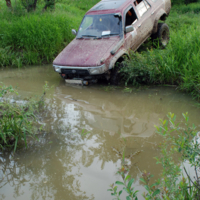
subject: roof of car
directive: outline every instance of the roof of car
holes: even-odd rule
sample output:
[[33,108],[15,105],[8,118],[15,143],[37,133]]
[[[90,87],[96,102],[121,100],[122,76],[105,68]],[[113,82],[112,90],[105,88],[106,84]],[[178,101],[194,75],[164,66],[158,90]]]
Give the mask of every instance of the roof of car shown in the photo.
[[112,12],[115,11],[113,12],[120,10],[120,6],[121,8],[123,4],[128,4],[126,3],[131,1],[129,0],[101,0],[101,1],[91,8],[87,13],[88,14],[96,12],[103,11],[107,10],[109,13],[109,9],[111,13]]
[[128,0],[103,0],[101,1],[94,6],[94,7],[89,10],[91,11],[100,10],[115,9],[119,8],[123,3],[127,1]]

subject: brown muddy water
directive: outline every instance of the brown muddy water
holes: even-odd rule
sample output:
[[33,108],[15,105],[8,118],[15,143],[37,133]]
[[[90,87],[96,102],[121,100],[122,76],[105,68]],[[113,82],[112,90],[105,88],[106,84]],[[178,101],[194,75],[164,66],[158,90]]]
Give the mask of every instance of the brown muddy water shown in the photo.
[[[153,157],[159,156],[159,149],[158,144],[162,142],[161,137],[155,133],[154,125],[159,125],[159,118],[165,119],[168,112],[175,112],[179,121],[183,119],[180,115],[184,112],[189,112],[191,122],[198,126],[200,123],[199,117],[200,111],[195,105],[196,102],[189,96],[176,90],[172,87],[144,87],[137,89],[132,88],[132,93],[125,93],[123,87],[119,88],[108,87],[105,85],[93,85],[86,87],[70,85],[66,84],[53,70],[52,66],[41,66],[24,69],[0,70],[0,81],[7,85],[17,86],[21,98],[33,96],[41,94],[43,86],[46,80],[50,86],[54,85],[53,89],[49,91],[46,99],[47,109],[41,120],[45,128],[45,133],[38,136],[40,142],[31,142],[28,149],[18,149],[13,158],[11,153],[0,153],[0,199],[5,200],[17,199],[24,200],[31,199],[80,200],[84,199],[107,200],[112,199],[110,192],[106,192],[110,184],[121,179],[116,173],[121,164],[121,157],[119,152],[125,151],[125,156],[140,152],[129,160],[130,170],[130,174],[135,180],[134,187],[140,190],[139,199],[143,199],[140,194],[144,191],[142,184],[139,180],[142,171],[146,170],[154,175],[157,179],[161,169]],[[122,199],[126,199],[124,194]]]

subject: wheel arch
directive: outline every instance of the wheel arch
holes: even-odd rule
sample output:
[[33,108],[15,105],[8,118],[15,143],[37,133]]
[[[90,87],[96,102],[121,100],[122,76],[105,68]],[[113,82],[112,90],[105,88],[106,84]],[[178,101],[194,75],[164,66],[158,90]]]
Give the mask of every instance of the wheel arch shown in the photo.
[[119,51],[112,59],[109,65],[109,69],[112,69],[115,65],[117,62],[121,62],[124,61],[124,56],[128,57],[129,59],[129,53],[124,49],[123,49]]
[[153,33],[152,31],[153,34],[157,32],[158,26],[158,24],[159,20],[164,21],[165,21],[168,15],[167,14],[162,8],[157,14],[155,19],[153,29]]

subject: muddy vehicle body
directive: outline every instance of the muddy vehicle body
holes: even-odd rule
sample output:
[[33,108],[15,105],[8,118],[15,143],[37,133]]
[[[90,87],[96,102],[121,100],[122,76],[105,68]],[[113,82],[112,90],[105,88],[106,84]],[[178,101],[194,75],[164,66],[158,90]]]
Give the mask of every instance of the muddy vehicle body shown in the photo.
[[158,38],[162,46],[166,46],[169,39],[169,27],[164,23],[157,23],[161,20],[164,21],[170,12],[171,6],[170,0],[102,0],[87,12],[82,21],[78,31],[72,30],[72,33],[76,36],[72,42],[57,56],[53,62],[54,70],[60,74],[62,78],[69,80],[73,80],[87,83],[91,81],[95,81],[102,78],[105,78],[114,84],[118,81],[118,73],[120,64],[123,60],[124,56],[128,56],[130,49],[136,51],[149,37]]

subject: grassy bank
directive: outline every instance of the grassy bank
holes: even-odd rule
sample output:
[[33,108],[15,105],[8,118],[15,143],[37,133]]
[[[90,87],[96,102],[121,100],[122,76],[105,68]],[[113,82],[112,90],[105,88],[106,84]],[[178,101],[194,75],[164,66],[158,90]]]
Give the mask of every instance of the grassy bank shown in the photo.
[[166,22],[170,28],[170,42],[166,49],[153,48],[151,43],[147,44],[147,50],[143,51],[139,51],[136,53],[132,53],[131,58],[127,63],[127,67],[123,69],[125,75],[125,79],[126,83],[130,83],[134,85],[143,84],[167,84],[178,85],[180,89],[192,93],[193,96],[199,99],[200,97],[200,38],[200,26],[199,22],[200,14],[199,10],[200,8],[200,3],[192,4],[174,7],[169,17]]
[[87,10],[98,1],[91,0],[86,4],[85,2],[81,2],[77,0],[73,1],[66,1],[62,3],[57,3],[56,6],[55,11],[42,12],[43,5],[39,3],[36,12],[32,13],[27,13],[25,9],[17,2],[12,1],[13,9],[12,13],[6,6],[5,1],[0,0],[0,46],[0,66],[7,66],[20,67],[24,65],[40,64],[47,63],[51,63],[55,57],[74,37],[71,33],[71,29],[74,28],[78,29],[78,27],[84,15],[86,10]]

